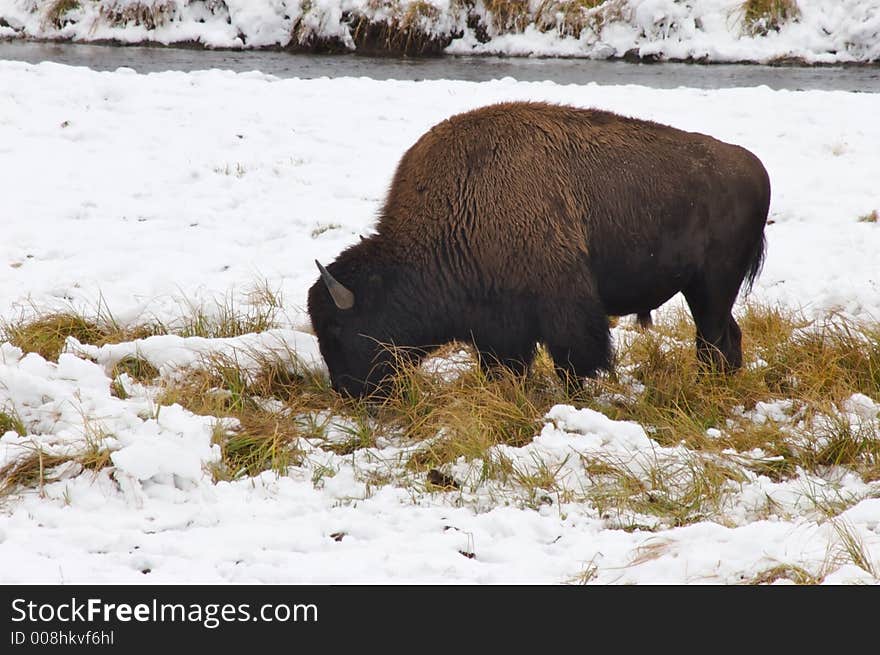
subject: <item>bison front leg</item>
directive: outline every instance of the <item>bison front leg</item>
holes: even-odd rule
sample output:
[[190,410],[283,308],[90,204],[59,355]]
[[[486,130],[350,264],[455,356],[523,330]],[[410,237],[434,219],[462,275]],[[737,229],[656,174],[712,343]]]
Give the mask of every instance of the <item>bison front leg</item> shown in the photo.
[[476,347],[480,367],[489,378],[496,378],[505,370],[511,371],[518,376],[522,376],[527,373],[534,355],[534,343],[516,351],[500,352],[494,349]]
[[574,303],[563,301],[551,306],[545,305],[541,320],[542,338],[553,358],[557,371],[562,379],[569,385],[578,383],[580,379],[594,376],[599,370],[610,370],[612,365],[612,353],[608,317],[600,304],[590,299]]

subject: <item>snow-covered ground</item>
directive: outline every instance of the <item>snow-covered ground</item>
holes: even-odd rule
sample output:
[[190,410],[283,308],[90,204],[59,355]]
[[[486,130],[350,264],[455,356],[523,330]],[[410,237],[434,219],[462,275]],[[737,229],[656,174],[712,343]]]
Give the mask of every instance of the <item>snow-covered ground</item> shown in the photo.
[[[734,583],[783,563],[826,575],[825,582],[877,582],[868,572],[841,559],[841,524],[859,539],[877,567],[880,562],[880,501],[878,487],[840,469],[778,482],[755,474],[730,488],[720,515],[682,528],[624,531],[603,511],[587,503],[517,497],[517,489],[467,484],[462,492],[419,492],[415,486],[371,485],[370,473],[399,472],[399,464],[418,444],[385,442],[344,457],[304,443],[305,463],[279,477],[273,474],[216,484],[207,469],[219,456],[210,421],[172,405],[158,411],[151,390],[131,383],[126,400],[111,394],[108,370],[134,348],[166,374],[209,350],[295,349],[307,359],[317,357],[313,338],[302,332],[306,291],[317,275],[312,260],[331,261],[340,250],[368,232],[399,157],[427,128],[451,114],[500,100],[536,99],[609,109],[707,133],[749,148],[764,161],[773,182],[767,261],[753,296],[819,313],[833,310],[880,319],[880,226],[857,219],[879,208],[880,95],[754,88],[703,90],[515,82],[380,82],[362,78],[300,80],[216,71],[138,75],[129,70],[103,73],[58,65],[0,62],[0,160],[4,237],[0,243],[0,318],[11,319],[36,309],[75,307],[94,314],[99,302],[121,322],[179,317],[182,304],[242,292],[260,279],[283,293],[287,329],[218,341],[164,337],[96,350],[71,341],[56,365],[5,343],[0,350],[0,409],[17,414],[28,429],[24,438],[11,431],[0,438],[0,466],[38,447],[47,454],[68,452],[98,440],[113,452],[112,465],[96,475],[69,470],[60,481],[10,497],[0,505],[0,582],[563,582],[584,576],[601,583]],[[572,490],[588,485],[580,458],[611,457],[639,477],[659,462],[687,464],[695,455],[682,447],[660,447],[641,426],[613,421],[591,410],[556,406],[531,444],[502,453],[525,470],[539,462],[555,467]],[[879,399],[854,396],[840,411],[852,423],[878,421]],[[836,521],[828,521],[816,505],[824,500],[852,505]],[[783,406],[758,406],[754,420],[779,419]],[[454,472],[458,480],[473,479],[473,464],[460,463]]]
[[797,11],[778,25],[751,28],[745,19],[744,0],[609,0],[592,9],[579,10],[577,0],[517,2],[510,17],[502,9],[496,17],[487,8],[488,3],[457,0],[309,0],[87,0],[59,5],[58,1],[0,0],[0,36],[88,41],[112,40],[123,43],[195,43],[216,48],[296,47],[315,39],[334,42],[338,48],[356,50],[359,20],[404,27],[437,39],[448,54],[491,54],[604,58],[630,56],[670,59],[693,59],[718,62],[743,61],[800,60],[809,63],[880,61],[880,0],[796,0]]

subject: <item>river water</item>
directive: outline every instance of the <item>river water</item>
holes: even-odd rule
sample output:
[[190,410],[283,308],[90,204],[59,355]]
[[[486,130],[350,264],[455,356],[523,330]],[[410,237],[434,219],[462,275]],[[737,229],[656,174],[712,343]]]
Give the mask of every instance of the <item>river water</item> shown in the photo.
[[316,55],[294,54],[278,51],[237,51],[135,46],[120,47],[67,43],[50,43],[9,40],[0,42],[0,59],[34,62],[49,61],[107,71],[126,66],[142,73],[171,70],[187,71],[217,68],[242,72],[255,70],[281,77],[315,78],[320,77],[364,76],[376,79],[422,80],[429,79],[452,79],[478,81],[509,77],[524,81],[551,80],[560,83],[638,84],[658,88],[693,87],[706,89],[765,85],[771,88],[797,90],[819,89],[880,93],[880,66],[839,66],[811,67],[728,64],[703,65],[679,63],[636,63],[579,59],[481,57],[449,57],[422,59],[380,58],[352,55]]

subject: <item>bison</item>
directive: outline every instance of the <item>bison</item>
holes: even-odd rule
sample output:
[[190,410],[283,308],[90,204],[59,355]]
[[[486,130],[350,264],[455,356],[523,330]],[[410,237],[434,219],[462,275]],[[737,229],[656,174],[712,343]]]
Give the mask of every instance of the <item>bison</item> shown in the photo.
[[765,250],[764,231],[770,200],[770,182],[761,161],[747,149],[701,134],[599,110],[535,102],[509,102],[479,108],[441,121],[410,147],[399,162],[373,234],[345,250],[326,268],[316,261],[321,275],[308,292],[308,311],[335,390],[359,397],[384,389],[383,381],[394,371],[394,357],[388,345],[404,347],[418,359],[445,341],[460,340],[474,344],[482,366],[504,365],[523,372],[530,364],[538,342],[545,344],[561,372],[582,378],[613,366],[608,316],[634,314],[649,323],[651,311],[682,291],[696,325],[696,349],[700,360],[721,371],[734,371],[742,365],[741,332],[730,311],[744,281],[750,288],[762,265]]

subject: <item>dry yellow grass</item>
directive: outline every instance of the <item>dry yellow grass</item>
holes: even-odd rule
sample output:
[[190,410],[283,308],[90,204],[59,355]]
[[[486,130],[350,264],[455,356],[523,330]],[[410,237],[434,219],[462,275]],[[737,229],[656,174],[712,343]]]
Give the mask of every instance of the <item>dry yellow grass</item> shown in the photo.
[[744,584],[753,585],[763,585],[776,583],[783,580],[800,585],[814,585],[821,584],[824,576],[818,576],[813,574],[801,567],[788,564],[779,564],[760,572],[752,578],[744,581]]
[[[161,334],[174,334],[185,337],[223,338],[263,331],[277,327],[282,309],[282,297],[264,282],[255,283],[240,299],[230,296],[208,303],[197,303],[184,299],[181,303],[185,310],[180,319],[171,324],[165,324],[157,320],[148,320],[138,323],[126,324],[119,322],[101,299],[93,316],[74,309],[64,311],[42,312],[35,310],[19,319],[0,323],[0,337],[27,352],[37,353],[48,360],[56,361],[68,336],[74,337],[82,343],[100,346],[105,344],[126,342]],[[150,371],[141,364],[127,362],[121,367],[133,368],[135,378],[144,380]]]
[[289,360],[272,355],[264,355],[255,374],[244,371],[234,357],[215,355],[206,358],[197,369],[174,381],[165,381],[157,399],[159,405],[178,404],[196,414],[218,417],[213,438],[221,448],[221,462],[213,471],[215,479],[232,479],[245,475],[254,475],[264,470],[272,470],[281,473],[303,461],[299,441],[302,437],[321,437],[324,423],[311,417],[311,413],[341,404],[322,376],[295,367],[295,358],[291,352]]
[[529,0],[484,0],[483,3],[490,17],[491,27],[495,34],[512,33],[521,33],[532,20],[529,4]]
[[442,49],[451,41],[451,35],[439,33],[434,27],[441,14],[440,10],[432,3],[421,0],[406,3],[402,3],[397,0],[371,0],[367,5],[365,13],[354,12],[349,20],[349,27],[357,52],[378,55],[419,56],[442,54]]
[[[831,315],[818,322],[781,308],[749,304],[737,316],[742,328],[745,366],[737,375],[721,376],[701,368],[695,358],[692,320],[687,312],[662,312],[651,331],[619,325],[620,343],[615,373],[590,380],[574,390],[559,381],[548,354],[541,348],[527,376],[500,369],[488,374],[470,360],[443,374],[413,364],[401,353],[390,393],[385,398],[359,401],[337,396],[323,375],[297,365],[294,353],[247,353],[257,366],[246,371],[234,357],[212,356],[185,376],[161,381],[158,405],[177,403],[198,414],[217,417],[215,439],[222,449],[222,461],[213,474],[221,480],[272,470],[280,474],[305,462],[306,441],[342,456],[375,446],[380,436],[414,447],[405,465],[406,475],[425,480],[424,488],[434,492],[487,482],[516,489],[523,502],[539,505],[546,494],[590,503],[624,529],[652,530],[662,525],[682,525],[710,517],[719,521],[730,485],[741,483],[750,472],[784,480],[805,471],[819,474],[830,466],[846,467],[868,480],[880,480],[880,437],[875,420],[856,422],[840,409],[854,392],[880,400],[880,326]],[[547,410],[559,403],[595,409],[612,418],[639,422],[661,446],[686,446],[688,456],[640,463],[638,470],[612,457],[592,456],[579,462],[589,486],[575,493],[558,480],[563,462],[535,462],[525,467],[500,455],[497,446],[521,447],[529,444],[544,424]],[[43,317],[6,333],[24,343],[59,342],[57,334],[71,332],[84,341],[124,337],[124,333],[107,334],[88,321],[74,320],[63,329]],[[198,325],[198,331],[221,333],[271,324],[267,310],[245,317],[231,309],[219,326]],[[139,359],[121,361],[115,373],[157,384],[156,370]],[[16,483],[34,480],[34,458],[3,472]],[[478,463],[476,476],[464,482],[448,476],[449,467],[462,461]],[[755,415],[759,404],[782,401],[783,421]],[[816,499],[816,510],[833,518],[847,504]],[[440,352],[449,362],[466,346],[451,343]],[[4,425],[23,434],[24,428],[10,412]],[[738,454],[764,451],[760,458]]]
[[598,34],[606,23],[623,19],[628,7],[626,0],[542,0],[535,12],[533,19],[538,29],[545,32],[554,31],[563,36],[580,37],[583,31],[588,29]]
[[146,324],[128,327],[119,325],[111,319],[103,317],[92,318],[72,312],[57,312],[40,316],[34,319],[25,319],[3,324],[2,329],[2,338],[26,352],[34,352],[49,360],[57,360],[68,336],[73,336],[81,342],[100,346],[109,343],[120,343],[165,332],[159,324]]
[[[688,324],[682,319],[661,327],[661,331],[639,337],[632,348],[622,355],[622,364],[644,387],[642,394],[632,395],[628,379],[613,378],[596,382],[601,398],[615,398],[614,402],[592,402],[592,406],[614,418],[632,420],[652,428],[652,437],[662,445],[684,443],[696,452],[721,454],[726,451],[748,452],[760,447],[766,454],[765,459],[742,463],[749,469],[780,480],[794,475],[799,467],[813,473],[833,464],[848,467],[869,480],[877,479],[880,466],[880,438],[876,422],[866,420],[854,426],[840,410],[844,401],[856,392],[880,400],[880,330],[876,324],[859,324],[835,315],[812,325],[797,315],[772,308],[750,306],[740,318],[744,336],[745,361],[752,364],[735,376],[717,376],[699,372],[690,353],[691,340],[662,341],[662,330],[675,334]],[[791,419],[778,425],[774,420],[755,421],[747,414],[760,402],[780,401],[787,401]]]
[[743,25],[745,32],[751,35],[764,35],[771,31],[778,31],[784,23],[797,19],[801,13],[796,0],[744,0],[740,10],[743,16]]
[[166,24],[173,18],[177,6],[174,0],[151,0],[142,2],[134,1],[122,1],[116,0],[109,2],[103,2],[99,8],[100,15],[106,22],[113,26],[139,25],[149,30],[153,30]]
[[43,15],[43,19],[44,23],[57,29],[63,28],[67,21],[68,13],[80,8],[80,4],[79,0],[53,0],[45,4],[47,5]]
[[0,469],[0,499],[22,488],[38,488],[41,493],[44,485],[54,481],[56,477],[56,469],[66,464],[78,465],[80,469],[95,473],[111,465],[111,451],[103,445],[104,434],[86,424],[86,442],[84,447],[80,450],[62,454],[50,454],[43,451],[39,446],[27,447],[24,455],[9,462]]
[[20,436],[24,436],[28,433],[22,421],[14,409],[7,409],[0,412],[0,435],[2,435],[11,430]]

